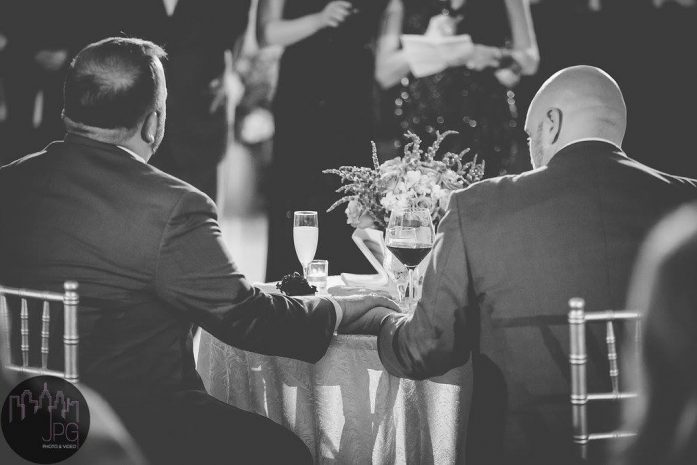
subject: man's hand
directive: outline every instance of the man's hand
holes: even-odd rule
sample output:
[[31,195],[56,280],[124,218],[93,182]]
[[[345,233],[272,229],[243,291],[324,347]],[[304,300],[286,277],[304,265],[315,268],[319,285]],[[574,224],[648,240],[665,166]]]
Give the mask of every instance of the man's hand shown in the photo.
[[342,333],[359,334],[377,334],[380,323],[385,316],[394,312],[398,312],[400,309],[396,302],[386,297],[375,295],[366,295],[364,296],[357,296],[335,297],[336,300],[340,305],[343,311],[343,318],[337,330]]

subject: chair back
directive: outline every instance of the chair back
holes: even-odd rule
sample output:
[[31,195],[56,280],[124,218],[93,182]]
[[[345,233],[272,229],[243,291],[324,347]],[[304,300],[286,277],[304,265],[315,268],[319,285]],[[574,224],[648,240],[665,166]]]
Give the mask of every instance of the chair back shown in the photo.
[[[77,383],[79,379],[77,358],[79,339],[77,328],[77,312],[79,297],[77,291],[79,283],[67,280],[64,284],[64,293],[4,287],[0,285],[0,329],[4,336],[5,346],[2,351],[5,355],[2,364],[9,370],[25,374],[44,375],[50,375],[63,378],[73,383]],[[64,312],[64,330],[63,334],[64,354],[64,368],[62,372],[48,369],[49,346],[51,313],[50,308],[50,302],[59,302],[63,304]],[[29,365],[29,300],[42,301],[41,346],[41,367],[34,367]],[[19,297],[21,304],[20,313],[21,365],[13,364],[11,358],[11,324],[7,296]]]
[[[637,312],[625,310],[617,311],[610,310],[595,312],[585,312],[585,300],[579,298],[572,298],[569,302],[570,309],[568,317],[570,336],[570,354],[569,358],[571,375],[571,397],[573,432],[573,441],[578,446],[581,457],[587,459],[589,441],[624,438],[634,436],[634,432],[618,430],[606,432],[590,433],[588,425],[587,404],[592,401],[615,401],[637,397],[636,392],[624,392],[620,390],[619,379],[619,368],[617,355],[614,322],[619,320],[636,322],[635,348],[639,350],[640,318]],[[588,358],[586,343],[586,322],[605,322],[606,331],[607,356],[609,364],[609,374],[612,392],[588,393],[586,370]]]

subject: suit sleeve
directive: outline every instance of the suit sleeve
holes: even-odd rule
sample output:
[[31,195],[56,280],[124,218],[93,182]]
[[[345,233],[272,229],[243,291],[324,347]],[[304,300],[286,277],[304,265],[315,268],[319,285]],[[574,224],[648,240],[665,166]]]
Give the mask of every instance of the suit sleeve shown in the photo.
[[188,192],[182,196],[171,215],[162,237],[155,279],[157,293],[162,299],[181,312],[183,317],[196,323],[223,342],[247,350],[270,355],[278,355],[316,363],[324,354],[334,332],[336,316],[333,304],[328,299],[318,298],[303,300],[272,294],[267,294],[252,286],[236,268],[224,246],[213,202],[200,192]]
[[417,379],[423,379],[442,374],[468,360],[472,344],[466,315],[468,303],[468,276],[467,261],[457,205],[457,199],[454,195],[449,210],[441,221],[424,281],[422,296],[413,315],[391,315],[384,320],[379,333],[378,346],[381,362],[392,375]]

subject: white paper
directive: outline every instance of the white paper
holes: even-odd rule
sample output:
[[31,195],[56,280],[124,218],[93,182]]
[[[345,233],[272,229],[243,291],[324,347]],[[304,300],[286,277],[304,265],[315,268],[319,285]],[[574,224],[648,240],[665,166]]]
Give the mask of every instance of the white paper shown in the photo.
[[444,36],[434,36],[406,34],[401,36],[403,50],[408,64],[413,75],[418,78],[438,73],[446,69],[457,60],[461,61],[474,50],[470,35]]

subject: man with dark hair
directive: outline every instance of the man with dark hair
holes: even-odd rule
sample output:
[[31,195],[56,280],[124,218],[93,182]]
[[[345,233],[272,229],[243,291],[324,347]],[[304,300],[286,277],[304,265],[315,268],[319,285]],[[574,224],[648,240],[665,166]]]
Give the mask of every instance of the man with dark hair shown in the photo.
[[218,401],[207,394],[194,367],[191,328],[196,323],[221,340],[247,350],[315,362],[323,356],[334,331],[376,333],[379,321],[392,311],[378,306],[398,307],[383,297],[293,298],[264,293],[250,285],[233,264],[222,242],[214,205],[209,197],[190,185],[146,164],[164,137],[167,92],[161,59],[166,55],[158,45],[138,39],[111,38],[86,46],[71,63],[66,81],[64,119],[68,134],[63,141],[53,143],[44,150],[0,169],[0,280],[10,286],[58,289],[66,278],[80,282],[80,379],[103,395],[114,407],[152,464],[198,463],[312,463],[311,455],[301,440],[275,422]]
[[232,65],[230,52],[247,28],[251,0],[84,0],[81,14],[88,18],[94,40],[102,39],[105,35],[139,37],[163,45],[168,54],[165,70],[169,91],[168,104],[170,117],[168,123],[169,130],[151,164],[195,186],[215,201],[217,192],[217,168],[226,151],[229,120],[227,100],[231,91],[229,75]]
[[164,124],[166,112],[165,101],[167,96],[160,91],[163,79],[158,73],[162,67],[161,62],[167,55],[163,49],[152,42],[136,39],[113,38],[104,40],[93,46],[86,47],[73,61],[66,76],[63,118],[69,132],[88,136],[97,128],[102,128],[101,137],[107,137],[115,141],[123,139],[129,131],[136,127],[143,116],[155,110],[154,120],[145,122],[154,125],[154,131],[144,135],[150,143],[157,141],[148,157],[156,151],[164,135]]
[[[67,90],[65,94],[64,116],[70,115],[70,119],[74,122],[80,121],[88,125],[112,129],[117,128],[131,128],[136,126],[140,118],[151,109],[158,107],[157,96],[157,61],[166,58],[166,53],[162,48],[150,42],[132,39],[128,40],[116,38],[105,42],[98,48],[86,48],[73,65],[66,79],[65,86]],[[105,80],[100,74],[103,59],[107,56],[119,63],[119,74],[112,76],[112,80]]]

